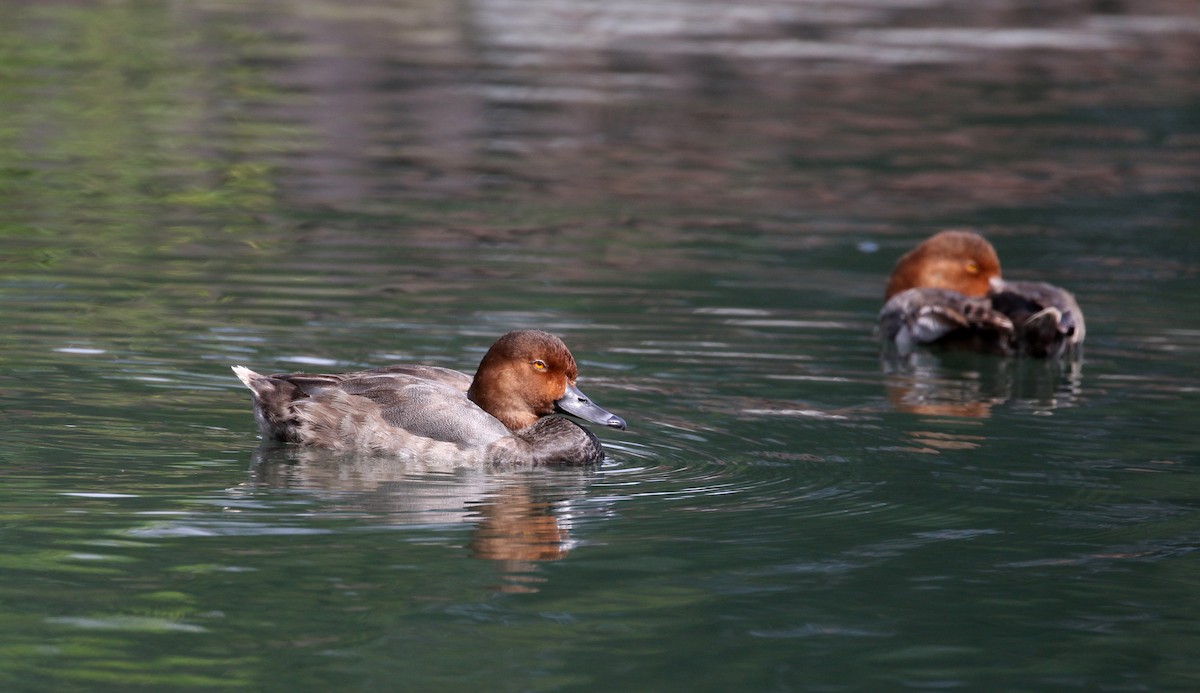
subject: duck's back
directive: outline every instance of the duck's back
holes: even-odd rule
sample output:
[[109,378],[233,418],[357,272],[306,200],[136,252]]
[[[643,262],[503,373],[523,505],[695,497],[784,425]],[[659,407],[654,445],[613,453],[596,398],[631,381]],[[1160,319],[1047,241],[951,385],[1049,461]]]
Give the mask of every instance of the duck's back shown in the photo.
[[1082,312],[1072,294],[1056,286],[1041,282],[1006,280],[998,283],[989,297],[994,308],[1009,317],[1014,326],[1014,349],[1019,353],[1036,357],[1057,356],[1077,347],[1084,340],[1086,329]]
[[917,346],[931,346],[1006,354],[1013,328],[1010,320],[993,309],[989,301],[984,298],[969,297],[955,291],[935,288],[913,288],[898,293],[891,297],[880,312],[879,321],[880,334],[886,343],[894,344],[901,352],[906,352]]
[[[263,434],[278,439],[331,448],[375,449],[380,451],[419,450],[440,443],[462,450],[481,449],[511,433],[502,423],[476,406],[466,397],[465,389],[470,383],[469,377],[456,371],[426,366],[393,366],[372,370],[341,374],[280,374],[257,377],[267,380],[273,390],[286,396],[256,397],[256,407],[264,410],[259,419]],[[262,426],[264,421],[286,423]],[[251,386],[257,394],[266,388]]]
[[348,374],[352,376],[371,375],[383,375],[390,374],[411,376],[425,381],[442,383],[464,393],[471,387],[472,377],[460,371],[442,367],[422,365],[398,364]]

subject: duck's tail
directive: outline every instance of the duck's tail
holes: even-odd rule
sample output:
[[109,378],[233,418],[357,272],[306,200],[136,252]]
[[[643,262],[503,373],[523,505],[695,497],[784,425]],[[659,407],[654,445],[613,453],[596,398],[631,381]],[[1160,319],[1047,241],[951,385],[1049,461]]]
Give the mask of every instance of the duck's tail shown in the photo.
[[262,378],[263,376],[241,365],[236,365],[231,367],[235,374],[239,379],[244,384],[253,391],[257,392],[254,382]]
[[296,422],[291,404],[298,396],[303,397],[295,386],[285,380],[264,376],[241,365],[232,366],[233,373],[253,392],[255,416],[260,431],[265,438],[279,440],[293,440]]

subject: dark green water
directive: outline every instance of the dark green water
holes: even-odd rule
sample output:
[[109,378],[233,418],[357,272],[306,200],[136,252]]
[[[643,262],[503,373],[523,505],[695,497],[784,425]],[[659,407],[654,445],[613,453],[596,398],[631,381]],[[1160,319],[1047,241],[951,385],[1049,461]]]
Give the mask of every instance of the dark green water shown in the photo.
[[[615,4],[253,1],[9,3],[0,6],[0,680],[3,691],[208,690],[800,691],[989,690],[1189,691],[1200,687],[1200,432],[1200,314],[1195,310],[1200,247],[1200,21],[1190,1],[1075,3],[1050,10],[1018,2]],[[258,447],[247,395],[228,368],[335,370],[413,360],[471,371],[495,336],[522,326],[560,333],[580,361],[582,388],[630,424],[627,433],[600,431],[610,458],[600,469],[481,473]],[[950,225],[980,228],[996,244],[1010,278],[1043,278],[1073,289],[1089,318],[1086,357],[1075,368],[965,356],[882,363],[871,332],[890,264],[915,241]]]

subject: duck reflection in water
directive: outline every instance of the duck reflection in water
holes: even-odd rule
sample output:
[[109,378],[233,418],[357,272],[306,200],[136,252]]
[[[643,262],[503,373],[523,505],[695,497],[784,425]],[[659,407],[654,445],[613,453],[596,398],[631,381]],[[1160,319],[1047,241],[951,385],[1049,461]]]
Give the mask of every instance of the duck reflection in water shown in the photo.
[[958,352],[939,353],[920,351],[902,355],[889,351],[882,356],[886,398],[897,411],[921,415],[988,418],[996,406],[1007,404],[1038,411],[1047,411],[1073,405],[1078,399],[1082,381],[1081,363],[1077,360],[1062,361],[1050,359],[1003,359],[986,355]]
[[251,485],[311,492],[319,499],[330,501],[330,512],[375,515],[387,524],[422,526],[469,525],[471,534],[467,544],[471,557],[495,562],[503,581],[496,589],[506,592],[532,592],[541,580],[539,563],[563,559],[574,545],[569,532],[571,501],[583,497],[595,471],[582,468],[532,469],[503,472],[459,467],[451,470],[441,466],[432,467],[390,457],[359,454],[342,454],[314,448],[260,447],[251,468]]

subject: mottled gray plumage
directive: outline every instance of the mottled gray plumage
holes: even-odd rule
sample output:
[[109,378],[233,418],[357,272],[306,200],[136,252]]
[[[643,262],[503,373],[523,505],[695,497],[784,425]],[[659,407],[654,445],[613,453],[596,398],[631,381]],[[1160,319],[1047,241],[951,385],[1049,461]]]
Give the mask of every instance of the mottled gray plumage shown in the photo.
[[918,346],[934,346],[988,353],[1037,357],[1056,357],[1069,353],[1081,344],[1086,333],[1082,313],[1071,294],[1053,285],[1036,282],[1010,282],[994,280],[995,289],[984,297],[970,297],[945,289],[910,289],[897,294],[886,303],[879,315],[880,336],[904,353]]
[[1013,349],[1015,353],[1036,357],[1056,357],[1072,352],[1082,344],[1086,335],[1086,328],[1082,312],[1072,294],[1048,283],[1023,281],[1014,282],[997,279],[992,281],[992,289],[988,296],[993,307],[1009,317],[1014,325]]
[[987,298],[972,298],[947,289],[915,288],[900,292],[887,301],[879,316],[881,336],[904,353],[917,346],[937,344],[944,347],[1005,354],[1009,352],[1014,327],[1010,319],[994,309]]

